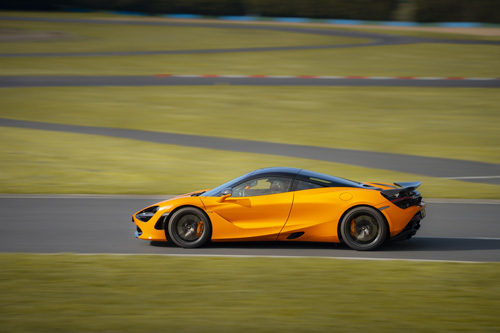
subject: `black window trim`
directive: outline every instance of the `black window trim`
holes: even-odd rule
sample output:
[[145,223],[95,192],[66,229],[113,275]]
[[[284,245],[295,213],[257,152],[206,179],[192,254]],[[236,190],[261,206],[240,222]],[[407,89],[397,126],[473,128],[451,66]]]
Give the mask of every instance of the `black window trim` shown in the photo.
[[[250,177],[235,184],[231,189],[233,189],[242,184],[246,182],[251,182],[249,181],[255,180],[274,177],[275,178],[284,178],[291,179],[291,181],[287,191],[282,192],[280,193],[284,193],[293,192],[294,184],[296,179],[296,175],[290,176],[292,175],[284,174],[256,174],[258,175],[250,176]],[[265,194],[268,195],[272,195],[270,194]]]
[[300,179],[297,177],[296,176],[293,182],[291,192],[300,191],[304,191],[302,190],[298,190],[299,182],[305,182],[313,184],[319,185],[322,187],[320,188],[328,187],[332,187],[330,186],[325,185],[325,183],[311,181],[311,180]]

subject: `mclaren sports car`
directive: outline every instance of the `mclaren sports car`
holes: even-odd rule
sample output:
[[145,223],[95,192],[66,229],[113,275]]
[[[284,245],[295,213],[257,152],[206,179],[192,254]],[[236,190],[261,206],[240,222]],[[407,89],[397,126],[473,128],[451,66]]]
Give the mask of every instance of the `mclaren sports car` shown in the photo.
[[362,183],[302,169],[277,167],[255,170],[212,189],[193,192],[151,205],[132,215],[132,220],[136,226],[136,237],[143,240],[170,242],[185,248],[201,247],[209,242],[238,241],[267,241],[342,242],[354,250],[374,250],[390,239],[395,240],[410,239],[420,227],[420,222],[425,216],[425,204],[417,190],[421,182],[379,183]]

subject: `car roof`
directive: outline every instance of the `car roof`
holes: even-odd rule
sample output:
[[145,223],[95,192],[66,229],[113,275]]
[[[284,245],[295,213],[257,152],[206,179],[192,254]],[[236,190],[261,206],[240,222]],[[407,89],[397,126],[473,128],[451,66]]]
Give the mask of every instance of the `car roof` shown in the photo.
[[268,168],[264,168],[256,170],[249,175],[250,176],[254,176],[266,174],[267,175],[284,176],[288,176],[293,177],[299,173],[302,169],[297,168],[285,167],[270,167]]

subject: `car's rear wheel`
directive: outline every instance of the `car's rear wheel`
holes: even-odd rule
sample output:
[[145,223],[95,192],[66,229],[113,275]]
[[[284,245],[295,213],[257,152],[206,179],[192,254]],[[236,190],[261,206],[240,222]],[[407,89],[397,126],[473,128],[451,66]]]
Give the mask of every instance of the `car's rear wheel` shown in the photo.
[[343,240],[350,248],[361,251],[374,250],[383,244],[387,236],[387,224],[381,214],[373,208],[364,206],[362,207],[357,207],[349,211],[342,220],[340,229],[342,238]]
[[211,224],[207,216],[199,209],[192,207],[188,207],[180,209],[173,214],[166,229],[168,239],[178,246],[185,248],[193,248],[203,246],[210,240],[211,234]]

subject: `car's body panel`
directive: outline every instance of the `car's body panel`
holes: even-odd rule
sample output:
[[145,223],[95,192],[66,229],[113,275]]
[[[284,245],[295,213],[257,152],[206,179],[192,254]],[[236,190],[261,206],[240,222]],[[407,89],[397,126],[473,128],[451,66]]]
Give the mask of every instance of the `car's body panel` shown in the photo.
[[191,193],[160,202],[148,207],[159,206],[161,207],[150,220],[146,222],[140,221],[136,216],[136,214],[133,215],[133,221],[142,232],[143,233],[136,238],[154,241],[167,241],[164,229],[159,229],[155,228],[159,219],[166,214],[171,213],[180,207],[191,206],[203,209],[204,207],[200,197],[190,195]]
[[296,191],[292,210],[288,220],[280,235],[279,240],[286,240],[289,234],[290,234],[308,229],[304,236],[296,239],[298,241],[339,242],[338,230],[337,226],[344,212],[355,206],[359,206],[366,205],[373,206],[386,201],[380,194],[374,191],[367,191],[363,189],[337,187],[329,187],[300,191]]
[[[395,236],[401,232],[406,226],[413,217],[420,211],[425,208],[426,204],[422,202],[422,205],[410,207],[403,210],[392,204],[390,204],[388,208],[381,211],[385,218],[388,223],[391,237]],[[378,209],[386,206],[384,205],[379,205]]]
[[[397,196],[400,192],[406,195],[421,184],[417,182],[400,184],[404,187],[383,183],[357,183],[330,176],[320,179],[324,175],[288,168],[275,168],[270,172],[264,172],[269,169],[257,170],[207,192],[203,191],[192,192],[175,198],[157,203],[133,215],[133,221],[137,226],[137,238],[154,241],[167,241],[166,227],[175,211],[188,207],[195,207],[209,218],[212,241],[292,241],[337,242],[341,241],[339,226],[345,215],[358,207],[370,207],[378,210],[387,224],[389,238],[411,232],[410,238],[418,229],[420,220],[425,214],[418,215],[425,207],[418,192],[412,192],[418,202],[411,204],[406,208],[401,208],[390,195]],[[417,227],[409,231],[406,229],[416,223]],[[224,191],[226,184],[230,185],[229,191]],[[282,192],[276,193],[270,191],[277,189]],[[270,182],[269,189],[265,188]]]
[[257,237],[261,240],[275,240],[283,226],[286,222],[291,210],[294,195],[292,191],[273,195],[268,195],[248,197],[229,197],[222,200],[217,197],[200,197],[210,218],[222,223],[228,222],[233,225],[220,228],[213,228],[212,236],[212,240],[234,240],[240,238],[246,238],[248,239]]
[[304,236],[294,239],[297,241],[316,241],[333,242],[338,241],[337,230],[336,226],[340,217],[343,212],[343,202],[338,202],[339,195],[343,192],[344,188],[320,188],[294,192],[294,203],[288,219],[278,239],[285,240],[292,234],[298,232],[304,232]]

